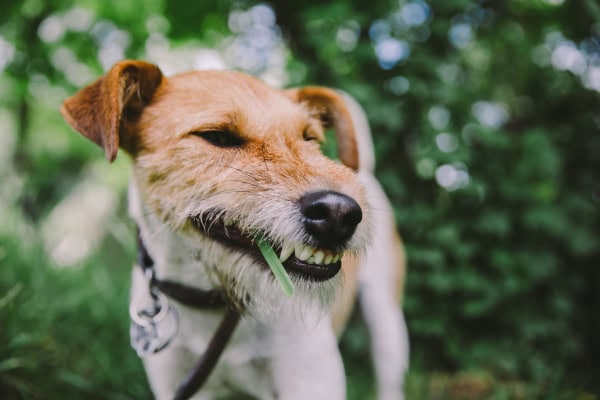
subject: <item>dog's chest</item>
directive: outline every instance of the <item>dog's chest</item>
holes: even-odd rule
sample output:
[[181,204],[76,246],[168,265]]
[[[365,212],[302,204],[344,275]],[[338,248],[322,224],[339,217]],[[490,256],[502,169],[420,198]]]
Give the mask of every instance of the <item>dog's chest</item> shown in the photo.
[[[268,357],[277,350],[272,347],[277,341],[273,340],[274,332],[265,325],[249,318],[242,318],[227,348],[223,358],[233,363],[243,363],[255,358]],[[178,340],[193,352],[199,354],[204,351],[222,319],[224,314],[224,310],[212,311],[198,310],[177,304],[180,318],[180,326]]]
[[[281,352],[281,338],[268,326],[249,318],[242,318],[231,340],[228,344],[209,380],[201,392],[205,394],[212,392],[216,396],[224,396],[228,394],[245,393],[263,399],[275,398],[272,360]],[[180,317],[180,330],[175,345],[183,347],[188,353],[187,359],[198,360],[204,352],[223,317],[223,312],[204,312],[177,305]]]

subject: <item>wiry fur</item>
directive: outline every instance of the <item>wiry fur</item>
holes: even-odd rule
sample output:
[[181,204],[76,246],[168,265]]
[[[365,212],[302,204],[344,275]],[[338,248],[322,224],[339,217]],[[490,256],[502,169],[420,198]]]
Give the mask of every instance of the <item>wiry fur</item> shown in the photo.
[[[305,191],[329,189],[339,185],[306,184],[305,189],[299,189],[296,194],[283,192],[281,186],[270,182],[263,185],[259,183],[260,179],[249,175],[250,167],[243,169],[231,168],[231,175],[219,178],[219,182],[209,186],[208,194],[200,184],[190,188],[168,189],[185,199],[185,207],[179,212],[174,211],[166,220],[170,226],[166,229],[163,219],[156,221],[158,216],[148,211],[132,215],[139,225],[150,253],[156,261],[158,277],[181,280],[181,276],[187,276],[194,283],[199,270],[198,284],[213,288],[225,289],[228,298],[234,301],[251,316],[272,319],[280,313],[280,308],[285,304],[297,312],[327,313],[338,295],[343,283],[343,275],[324,282],[314,282],[291,276],[295,286],[295,293],[291,300],[286,297],[272,275],[262,265],[258,265],[252,257],[231,249],[198,233],[185,217],[192,215],[204,216],[208,212],[218,209],[201,223],[209,229],[215,217],[236,221],[237,227],[253,236],[263,236],[277,248],[286,240],[301,243],[310,243],[311,238],[302,228],[302,218],[296,204],[297,198]],[[170,242],[189,243],[189,248],[184,251],[178,248],[176,253],[190,253],[195,255],[194,260],[182,266],[186,271],[174,271],[171,261],[162,262],[160,254],[154,257],[153,249],[166,241]],[[354,236],[347,250],[357,256],[368,242],[369,228],[367,220]],[[250,179],[252,190],[240,190],[244,180]],[[174,210],[178,206],[168,204],[168,199],[162,199],[162,206]],[[237,189],[228,189],[232,179]],[[132,183],[130,192],[137,190],[136,183]],[[368,206],[364,202],[363,211],[368,215]],[[165,239],[160,232],[166,232],[170,237]],[[152,237],[156,235],[159,239],[155,244]]]
[[[342,399],[345,395],[344,375],[336,339],[349,316],[358,284],[365,288],[361,301],[365,313],[373,313],[374,318],[366,318],[372,330],[381,399],[401,398],[402,375],[406,366],[405,328],[397,305],[403,277],[403,258],[390,213],[381,213],[387,201],[369,172],[371,148],[364,116],[352,110],[352,101],[328,89],[315,87],[278,91],[245,74],[226,72],[193,72],[165,78],[155,66],[141,62],[128,61],[117,64],[107,75],[64,102],[63,115],[81,133],[103,147],[109,160],[115,158],[118,144],[133,157],[133,174],[129,192],[129,212],[139,227],[142,240],[154,262],[156,277],[207,290],[218,289],[245,315],[210,379],[194,399],[214,399],[228,394],[245,393],[260,399]],[[206,236],[218,220],[230,223],[250,237],[263,237],[277,249],[287,241],[318,247],[318,242],[306,230],[298,201],[304,194],[316,191],[336,191],[357,201],[364,217],[351,238],[338,250],[345,250],[341,274],[320,283],[293,274],[294,296],[288,298],[265,265],[252,256]],[[179,333],[168,348],[143,360],[154,392],[158,399],[169,399],[204,349],[221,317],[223,311],[201,311],[177,303],[181,324]],[[342,165],[323,156],[315,140],[323,139],[325,129],[330,122],[335,130]],[[245,145],[226,149],[208,142],[195,133],[212,131],[234,132]],[[132,302],[148,296],[147,284],[139,268],[133,268]],[[376,262],[378,266],[362,265],[359,280],[358,261]],[[374,239],[378,255],[368,250]],[[359,126],[359,141],[355,138],[354,125]],[[374,196],[375,207],[371,207],[368,199]]]

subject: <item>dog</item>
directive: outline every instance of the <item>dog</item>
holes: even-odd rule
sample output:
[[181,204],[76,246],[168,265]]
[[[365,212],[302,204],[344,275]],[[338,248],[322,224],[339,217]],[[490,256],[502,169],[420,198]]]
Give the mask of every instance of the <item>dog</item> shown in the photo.
[[[132,274],[131,306],[134,320],[147,316],[153,329],[132,330],[132,340],[151,350],[142,358],[152,391],[157,399],[187,398],[202,399],[241,398],[274,399],[344,399],[346,395],[345,373],[337,342],[358,298],[370,335],[378,399],[403,399],[403,379],[408,366],[408,337],[401,306],[405,269],[404,251],[393,220],[393,211],[373,173],[374,157],[369,128],[363,109],[348,95],[329,88],[313,86],[280,90],[239,71],[196,71],[165,77],[157,66],[143,61],[125,60],[114,65],[108,73],[63,102],[61,113],[70,126],[102,148],[108,161],[114,161],[120,148],[132,157],[132,175],[129,191],[129,213],[138,226],[141,251]],[[200,391],[175,396],[199,358],[224,336],[232,337],[218,353]],[[268,244],[278,255],[294,285],[294,293],[287,297],[256,247],[258,239]],[[186,290],[208,293],[218,300],[200,310],[178,295]],[[330,126],[334,130],[339,162],[324,156],[320,147]],[[220,331],[229,311],[239,317],[225,334]],[[164,285],[157,289],[155,283],[170,282],[172,291]]]

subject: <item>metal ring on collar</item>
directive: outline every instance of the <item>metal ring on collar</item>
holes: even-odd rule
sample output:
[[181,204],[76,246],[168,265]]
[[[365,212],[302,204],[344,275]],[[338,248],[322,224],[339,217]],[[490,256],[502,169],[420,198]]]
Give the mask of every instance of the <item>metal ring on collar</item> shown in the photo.
[[164,294],[157,290],[152,290],[151,293],[153,299],[154,305],[158,304],[158,312],[152,316],[148,316],[143,314],[144,309],[140,306],[145,299],[141,298],[136,301],[132,301],[129,310],[130,318],[136,323],[142,326],[146,326],[158,323],[165,319],[168,313],[169,307],[170,307],[168,299]]

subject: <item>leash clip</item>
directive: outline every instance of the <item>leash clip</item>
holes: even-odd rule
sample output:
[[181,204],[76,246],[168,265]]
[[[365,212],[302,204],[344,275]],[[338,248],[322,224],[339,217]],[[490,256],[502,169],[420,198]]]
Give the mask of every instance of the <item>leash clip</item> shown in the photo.
[[148,284],[149,293],[149,297],[143,296],[137,300],[132,300],[129,311],[131,321],[130,328],[130,342],[132,347],[140,358],[159,352],[168,346],[177,334],[179,323],[177,311],[169,302],[168,298],[156,288],[152,284],[154,276],[152,269],[145,269],[144,275]]

